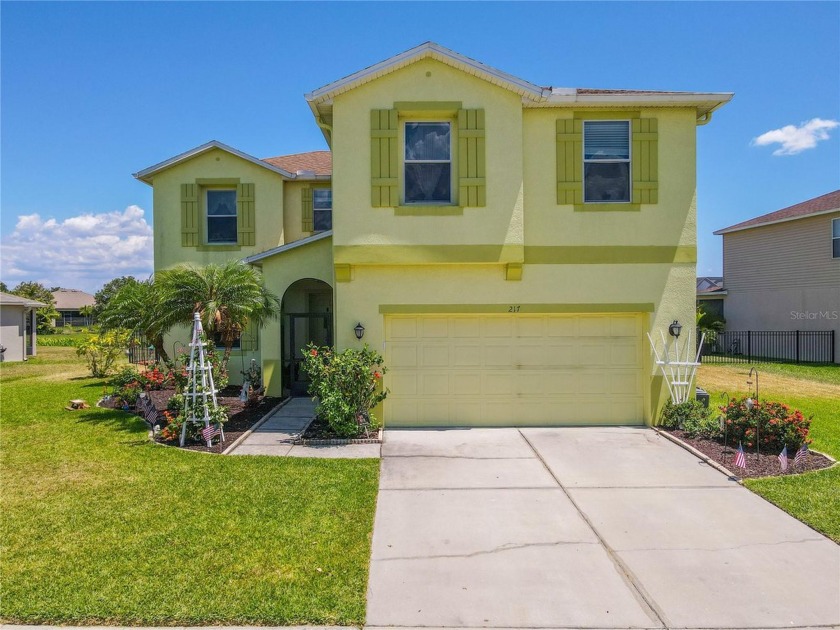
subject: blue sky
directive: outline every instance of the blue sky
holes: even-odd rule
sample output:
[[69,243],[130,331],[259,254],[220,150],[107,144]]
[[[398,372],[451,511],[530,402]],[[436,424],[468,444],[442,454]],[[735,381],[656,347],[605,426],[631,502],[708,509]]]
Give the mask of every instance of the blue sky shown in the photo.
[[[704,3],[612,2],[450,3],[64,3],[2,2],[0,32],[2,90],[0,192],[2,255],[1,279],[11,286],[24,279],[93,291],[113,276],[151,272],[151,189],[130,174],[214,138],[259,157],[326,148],[302,94],[430,39],[537,85],[736,92],[734,100],[698,131],[699,275],[718,275],[721,270],[720,240],[711,231],[840,188],[840,2]],[[770,137],[787,142],[758,145],[753,139],[778,129]]]

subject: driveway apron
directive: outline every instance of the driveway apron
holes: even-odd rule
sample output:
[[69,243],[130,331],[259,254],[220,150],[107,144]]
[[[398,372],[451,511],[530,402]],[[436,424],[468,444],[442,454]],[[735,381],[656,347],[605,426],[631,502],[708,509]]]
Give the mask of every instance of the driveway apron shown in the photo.
[[368,626],[540,628],[751,628],[830,626],[840,623],[840,548],[647,428],[606,428],[401,430],[385,432],[368,593]]

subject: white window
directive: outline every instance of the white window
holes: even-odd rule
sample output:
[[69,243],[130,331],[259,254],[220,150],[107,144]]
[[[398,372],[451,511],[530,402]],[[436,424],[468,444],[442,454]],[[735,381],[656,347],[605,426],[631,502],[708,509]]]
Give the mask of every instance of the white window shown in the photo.
[[840,219],[832,219],[832,257],[840,259]]
[[584,202],[630,202],[630,121],[584,121]]
[[207,225],[207,244],[237,244],[237,207],[236,190],[211,189],[206,191]]
[[328,188],[316,188],[312,190],[313,196],[313,223],[314,231],[323,231],[332,229],[332,191]]
[[404,195],[405,203],[437,204],[448,204],[452,202],[451,124],[447,122],[406,122],[404,128],[405,149],[404,154]]

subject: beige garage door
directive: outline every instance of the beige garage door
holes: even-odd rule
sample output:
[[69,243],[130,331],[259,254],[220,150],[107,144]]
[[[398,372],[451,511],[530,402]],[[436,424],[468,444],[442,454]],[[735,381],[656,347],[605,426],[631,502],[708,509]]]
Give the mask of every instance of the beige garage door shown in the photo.
[[642,316],[633,314],[580,315],[528,314],[502,315],[423,315],[386,315],[386,385],[392,390],[384,406],[388,426],[491,426],[603,424],[643,424]]

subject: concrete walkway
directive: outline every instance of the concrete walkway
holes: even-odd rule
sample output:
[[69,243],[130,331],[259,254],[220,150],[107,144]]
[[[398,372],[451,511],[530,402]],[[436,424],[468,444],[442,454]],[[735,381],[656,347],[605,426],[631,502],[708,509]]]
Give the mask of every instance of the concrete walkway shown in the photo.
[[840,623],[840,547],[647,428],[561,428],[386,431],[368,591],[367,626],[475,628],[777,628],[832,627]]
[[380,454],[380,444],[312,445],[294,445],[293,441],[300,435],[314,416],[315,404],[310,398],[292,398],[232,451],[230,455],[261,455],[299,457],[334,458],[378,458]]

